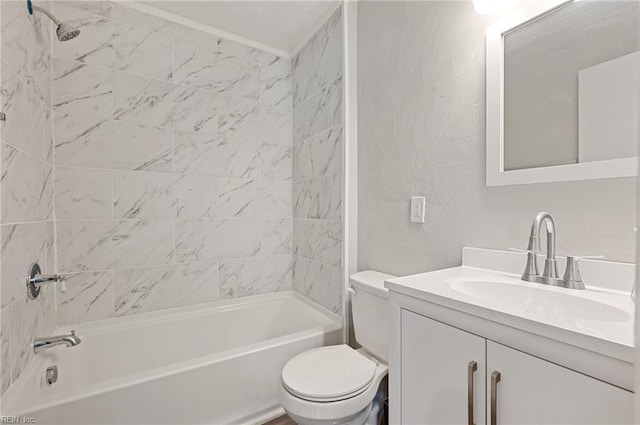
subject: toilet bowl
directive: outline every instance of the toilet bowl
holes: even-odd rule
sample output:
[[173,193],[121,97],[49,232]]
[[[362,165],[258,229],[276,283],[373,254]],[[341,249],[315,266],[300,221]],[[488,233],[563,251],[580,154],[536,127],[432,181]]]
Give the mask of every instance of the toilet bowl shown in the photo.
[[282,370],[281,381],[278,395],[280,403],[292,420],[301,425],[363,425],[369,418],[373,400],[378,392],[381,382],[388,374],[388,322],[387,291],[384,287],[384,280],[395,277],[372,270],[353,274],[350,279],[352,289],[352,308],[355,338],[363,347],[357,350],[344,344],[313,349],[299,354],[291,359]]

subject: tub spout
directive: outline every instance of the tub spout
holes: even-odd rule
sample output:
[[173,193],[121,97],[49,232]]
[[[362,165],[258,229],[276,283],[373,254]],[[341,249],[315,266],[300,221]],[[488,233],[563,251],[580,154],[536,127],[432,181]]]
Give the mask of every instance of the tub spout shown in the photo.
[[36,338],[33,345],[35,354],[39,352],[52,347],[65,344],[64,345],[68,347],[76,346],[81,343],[81,339],[75,334],[75,330],[71,330],[70,334],[61,335],[42,338]]

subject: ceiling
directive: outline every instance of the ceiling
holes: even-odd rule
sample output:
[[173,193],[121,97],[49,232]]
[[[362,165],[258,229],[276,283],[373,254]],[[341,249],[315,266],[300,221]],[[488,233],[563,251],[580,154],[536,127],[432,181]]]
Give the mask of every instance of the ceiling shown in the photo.
[[145,3],[156,8],[197,22],[211,27],[231,33],[284,52],[293,53],[299,46],[335,6],[336,0],[259,1],[218,1],[214,0],[204,1],[180,0],[167,1],[163,0],[146,0]]

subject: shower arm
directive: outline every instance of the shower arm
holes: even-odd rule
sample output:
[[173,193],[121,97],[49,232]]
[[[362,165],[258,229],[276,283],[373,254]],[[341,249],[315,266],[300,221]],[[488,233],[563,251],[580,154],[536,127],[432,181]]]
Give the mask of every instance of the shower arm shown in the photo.
[[30,11],[37,11],[44,14],[48,17],[58,26],[60,25],[60,22],[47,10],[41,7],[33,5]]

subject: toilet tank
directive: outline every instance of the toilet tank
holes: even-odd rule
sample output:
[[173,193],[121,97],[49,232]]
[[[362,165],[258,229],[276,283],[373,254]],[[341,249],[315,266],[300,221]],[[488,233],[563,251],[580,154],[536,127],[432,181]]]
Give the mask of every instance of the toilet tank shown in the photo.
[[389,348],[389,320],[388,291],[384,286],[384,280],[396,277],[396,276],[369,270],[356,273],[350,276],[350,283],[355,292],[351,292],[353,327],[356,342],[378,358],[388,362]]

